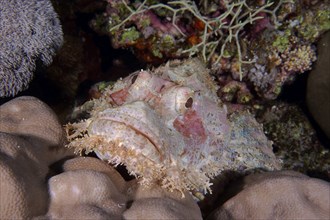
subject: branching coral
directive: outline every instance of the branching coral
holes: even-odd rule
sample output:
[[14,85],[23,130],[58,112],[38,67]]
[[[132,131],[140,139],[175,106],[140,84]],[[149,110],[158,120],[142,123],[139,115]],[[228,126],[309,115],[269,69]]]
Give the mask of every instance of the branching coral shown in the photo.
[[48,66],[52,61],[52,57],[61,45],[63,39],[61,26],[58,18],[49,0],[28,1],[18,0],[0,0],[1,7],[0,12],[0,31],[1,35],[0,42],[1,47],[0,54],[0,97],[7,96],[12,96],[27,88],[28,84],[33,79],[33,72],[36,67],[36,62],[41,61]]

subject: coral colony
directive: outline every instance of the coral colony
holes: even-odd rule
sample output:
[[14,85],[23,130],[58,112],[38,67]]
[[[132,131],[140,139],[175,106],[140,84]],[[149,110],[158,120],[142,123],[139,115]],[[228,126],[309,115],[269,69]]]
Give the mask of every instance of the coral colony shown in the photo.
[[110,35],[113,46],[117,48],[132,48],[139,58],[152,63],[160,63],[166,59],[199,56],[207,63],[222,85],[222,96],[241,103],[249,102],[253,97],[252,93],[262,99],[275,99],[281,91],[282,84],[292,81],[296,75],[310,69],[312,62],[316,60],[315,48],[311,44],[316,41],[320,35],[330,28],[330,5],[317,0],[314,4],[307,1],[291,1],[287,0],[271,1],[246,1],[232,0],[210,1],[205,0],[193,1],[154,1],[148,0],[142,1],[108,0],[107,10],[90,24],[96,29]]
[[263,169],[272,170],[280,168],[280,163],[276,159],[272,151],[271,142],[267,140],[261,126],[254,118],[252,114],[234,107],[229,108],[220,102],[216,94],[217,87],[202,62],[196,58],[183,61],[173,61],[152,71],[138,71],[106,88],[101,97],[90,101],[93,105],[90,118],[66,126],[68,137],[70,141],[69,147],[75,148],[77,152],[94,152],[101,158],[115,165],[124,164],[129,172],[140,180],[140,183],[147,186],[156,183],[170,190],[189,191],[201,199],[206,192],[211,192],[211,179],[225,171],[229,170],[243,173],[252,169]]
[[63,35],[62,30],[58,16],[54,10],[50,1],[46,0],[42,1],[6,0],[0,0],[0,34],[1,32],[0,41],[1,48],[0,51],[0,97],[13,96],[19,92],[27,88],[33,77],[36,65],[40,60],[43,64],[48,65],[52,62],[53,57],[62,44],[63,40]]

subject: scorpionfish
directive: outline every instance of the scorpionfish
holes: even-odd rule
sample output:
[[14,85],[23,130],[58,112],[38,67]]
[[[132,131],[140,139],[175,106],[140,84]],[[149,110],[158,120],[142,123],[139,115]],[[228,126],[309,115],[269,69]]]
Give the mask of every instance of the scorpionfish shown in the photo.
[[121,164],[125,165],[129,173],[137,177],[140,183],[145,185],[158,184],[170,190],[197,192],[202,195],[211,192],[211,179],[225,171],[241,172],[259,168],[269,170],[279,169],[281,165],[272,152],[272,144],[266,137],[261,126],[250,112],[239,110],[229,112],[228,104],[221,103],[216,94],[218,87],[210,75],[209,71],[198,58],[181,61],[175,60],[153,70],[143,70],[135,72],[123,79],[119,80],[105,89],[100,98],[92,100],[93,107],[90,111],[90,117],[79,122],[66,125],[67,134],[70,142],[67,146],[75,148],[76,152],[95,152],[98,157],[115,165]]

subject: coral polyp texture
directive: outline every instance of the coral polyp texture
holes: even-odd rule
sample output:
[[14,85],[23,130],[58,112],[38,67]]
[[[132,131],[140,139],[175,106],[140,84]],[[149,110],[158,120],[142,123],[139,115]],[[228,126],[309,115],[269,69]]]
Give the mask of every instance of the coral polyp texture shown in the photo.
[[0,40],[0,44],[1,48],[0,53],[0,97],[13,96],[19,92],[27,88],[29,83],[32,79],[38,61],[48,66],[52,62],[52,58],[61,45],[63,40],[61,25],[57,15],[52,6],[51,2],[47,0],[34,0],[30,1],[20,0],[0,0],[0,31],[1,35]]
[[[173,58],[182,58],[196,56],[200,56],[219,77],[222,84],[226,84],[232,81],[242,81],[251,94],[255,94],[261,99],[274,99],[279,95],[284,84],[292,82],[297,75],[310,69],[312,64],[316,59],[315,49],[312,44],[318,39],[320,35],[330,29],[330,7],[327,2],[319,1],[288,1],[284,0],[272,1],[223,0],[219,1],[192,0],[166,1],[148,1],[107,0],[108,4],[106,11],[102,14],[97,16],[91,23],[92,27],[107,34],[111,37],[112,45],[116,48],[132,48],[137,57],[152,63],[158,63]],[[251,99],[238,99],[235,93],[231,101],[245,102]],[[222,96],[228,96],[224,90]]]
[[95,152],[99,158],[106,160],[115,165],[124,164],[130,173],[139,179],[140,183],[147,186],[158,184],[170,190],[189,191],[200,197],[210,191],[210,180],[224,171],[230,171],[242,173],[256,169],[264,169],[268,170],[279,169],[281,165],[272,152],[272,144],[264,135],[262,127],[250,113],[234,106],[229,107],[220,102],[216,94],[218,88],[210,76],[209,71],[199,59],[190,59],[185,61],[173,61],[153,70],[144,70],[138,71],[106,88],[101,97],[88,102],[86,106],[93,105],[88,119],[75,123],[66,125],[67,134],[70,142],[67,146],[75,148],[77,152]]

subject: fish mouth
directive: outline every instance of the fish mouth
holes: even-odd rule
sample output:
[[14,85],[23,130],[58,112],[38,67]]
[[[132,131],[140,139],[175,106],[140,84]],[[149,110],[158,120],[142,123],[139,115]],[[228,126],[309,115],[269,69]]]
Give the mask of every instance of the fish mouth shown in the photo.
[[160,152],[160,147],[158,147],[158,145],[150,136],[145,133],[147,132],[144,132],[138,129],[134,126],[130,124],[128,124],[124,122],[113,120],[111,120],[112,122],[125,125],[125,126],[134,131],[139,135],[143,136],[146,139],[151,143],[160,155],[162,155],[161,150]]
[[[153,110],[142,101],[138,101],[127,105],[105,110],[101,114],[99,118],[100,120],[104,120],[112,123],[126,127],[129,131],[134,131],[137,136],[142,137],[149,142],[156,152],[160,159],[160,160],[164,160],[164,148],[161,134],[165,133],[161,131],[163,127],[159,125],[160,121],[158,120],[159,118]],[[143,110],[145,111],[140,110],[137,106],[144,107]],[[122,138],[130,138],[124,136]],[[145,109],[148,107],[150,109]]]

